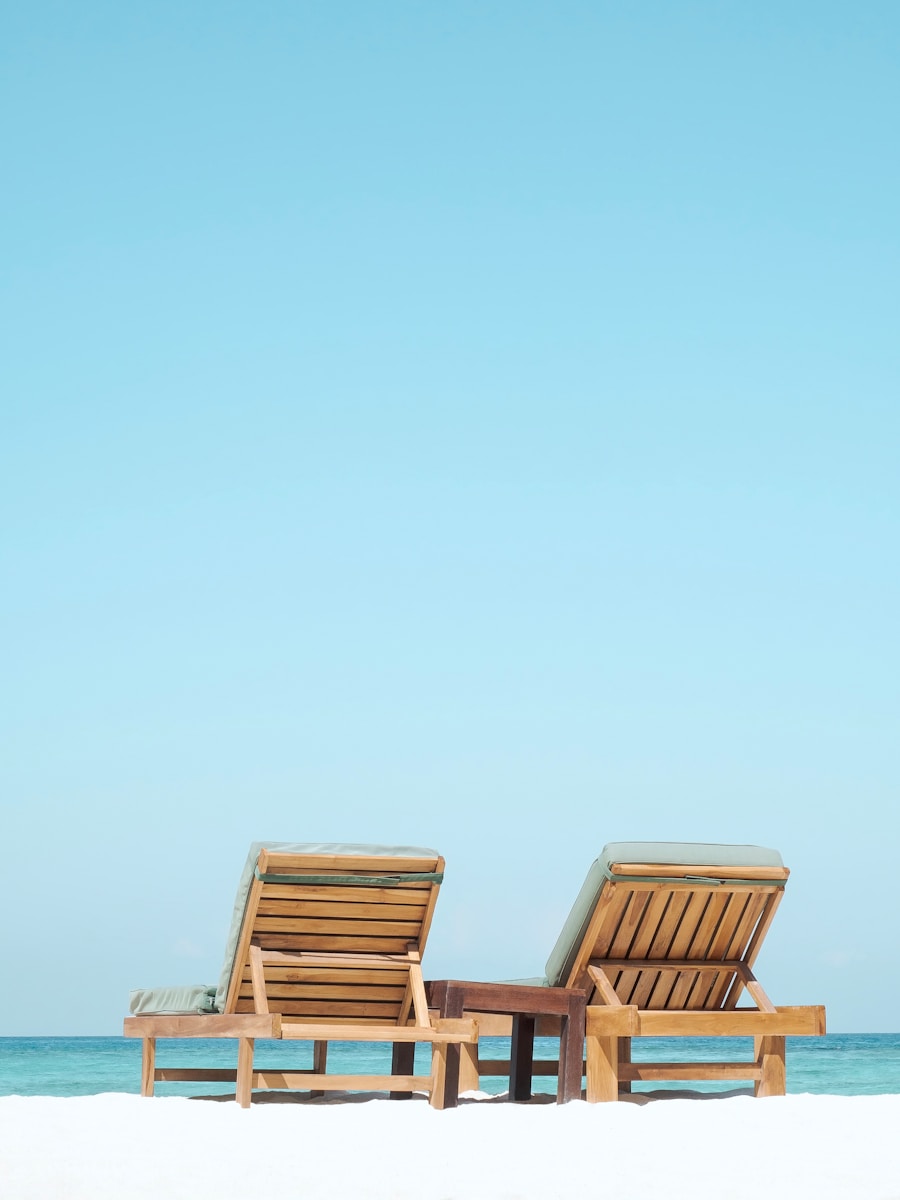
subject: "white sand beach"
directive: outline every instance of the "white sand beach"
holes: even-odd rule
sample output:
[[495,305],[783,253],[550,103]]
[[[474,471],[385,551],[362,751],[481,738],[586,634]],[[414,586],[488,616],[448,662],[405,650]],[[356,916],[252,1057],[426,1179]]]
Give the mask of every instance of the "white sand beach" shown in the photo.
[[80,1098],[0,1098],[0,1194],[7,1200],[165,1198],[213,1196],[218,1200],[272,1196],[366,1200],[370,1198],[496,1200],[583,1196],[635,1200],[664,1195],[669,1200],[696,1200],[698,1193],[742,1200],[824,1200],[855,1197],[877,1200],[900,1199],[900,1095],[859,1097],[801,1095],[757,1100],[744,1096],[709,1100],[677,1099],[609,1105],[463,1103],[458,1109],[438,1113],[419,1101],[261,1103],[242,1111],[235,1104],[106,1094]]

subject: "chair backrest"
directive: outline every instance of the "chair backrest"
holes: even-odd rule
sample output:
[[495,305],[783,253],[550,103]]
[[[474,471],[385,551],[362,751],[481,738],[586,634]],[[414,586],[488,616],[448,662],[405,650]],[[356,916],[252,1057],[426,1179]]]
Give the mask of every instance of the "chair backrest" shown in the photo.
[[762,994],[751,969],[777,907],[789,873],[777,851],[762,847],[671,843],[611,843],[592,867],[546,969],[549,984],[592,988],[596,1001],[638,1005],[642,1009],[707,1010],[733,1008],[746,987],[757,1001]]
[[268,843],[253,845],[239,888],[218,998],[223,1012],[254,1012],[255,1007],[251,959],[261,954],[267,1010],[305,1022],[373,1024],[405,1023],[412,1001],[408,978],[425,945],[445,864],[437,852],[426,848],[323,844]]

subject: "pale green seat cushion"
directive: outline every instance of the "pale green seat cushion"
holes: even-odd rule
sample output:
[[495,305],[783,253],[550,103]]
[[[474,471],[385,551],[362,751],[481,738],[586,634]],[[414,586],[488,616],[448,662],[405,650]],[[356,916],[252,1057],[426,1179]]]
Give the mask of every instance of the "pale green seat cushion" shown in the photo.
[[661,842],[614,842],[606,845],[597,860],[593,863],[546,964],[546,980],[550,986],[564,986],[587,929],[601,891],[605,883],[616,878],[611,869],[614,863],[674,864],[687,866],[772,867],[783,867],[782,858],[776,850],[758,846]]
[[151,1014],[198,1014],[215,1012],[216,986],[198,984],[135,990],[130,993],[129,1010],[132,1015]]

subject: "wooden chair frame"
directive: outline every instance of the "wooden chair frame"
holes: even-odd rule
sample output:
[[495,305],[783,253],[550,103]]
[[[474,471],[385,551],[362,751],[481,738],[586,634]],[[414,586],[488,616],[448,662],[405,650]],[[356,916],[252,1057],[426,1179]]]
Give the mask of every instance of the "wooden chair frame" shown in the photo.
[[[611,867],[617,878],[605,883],[567,980],[568,986],[587,986],[591,992],[586,1014],[586,1098],[592,1102],[615,1100],[636,1081],[708,1080],[751,1080],[757,1096],[784,1095],[786,1086],[785,1037],[825,1034],[824,1006],[775,1007],[751,970],[782,898],[787,868],[738,868],[714,864],[689,867],[617,863]],[[630,1052],[633,1037],[749,1036],[755,1041],[751,1061],[693,1062],[633,1062]],[[745,991],[754,1003],[752,1007],[736,1007]]]
[[[142,1095],[153,1095],[155,1081],[234,1081],[236,1102],[249,1107],[253,1088],[302,1088],[317,1096],[326,1091],[387,1090],[397,1099],[425,1090],[433,1107],[444,1107],[447,1045],[477,1044],[477,1024],[471,1019],[432,1019],[426,1003],[420,952],[430,927],[444,865],[440,857],[429,860],[321,854],[279,854],[262,850],[247,900],[223,1013],[139,1015],[124,1019],[124,1036],[142,1038]],[[156,1067],[156,1039],[173,1038],[237,1038],[237,1070]],[[383,1075],[336,1075],[326,1073],[329,1040],[393,1043],[392,1073]],[[313,1068],[287,1071],[253,1070],[254,1043],[259,1038],[313,1041]],[[419,1042],[432,1045],[431,1074],[413,1074],[414,1049]],[[381,886],[388,874],[398,877],[397,887]],[[419,936],[404,942],[403,937],[414,930]],[[424,873],[435,877],[431,882],[416,877]]]

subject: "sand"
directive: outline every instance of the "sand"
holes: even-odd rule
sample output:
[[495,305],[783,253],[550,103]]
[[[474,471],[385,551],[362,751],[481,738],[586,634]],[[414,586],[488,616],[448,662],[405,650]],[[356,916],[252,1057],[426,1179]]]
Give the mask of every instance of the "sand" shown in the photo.
[[242,1111],[233,1103],[106,1094],[82,1098],[0,1097],[0,1195],[5,1200],[37,1198],[251,1200],[256,1197],[414,1198],[427,1200],[578,1197],[634,1198],[792,1200],[859,1197],[868,1200],[900,1200],[900,1095],[864,1097],[792,1096],[757,1100],[744,1096],[712,1100],[668,1099],[645,1104],[586,1105],[464,1103],[457,1109],[439,1113],[420,1100],[259,1104]]

